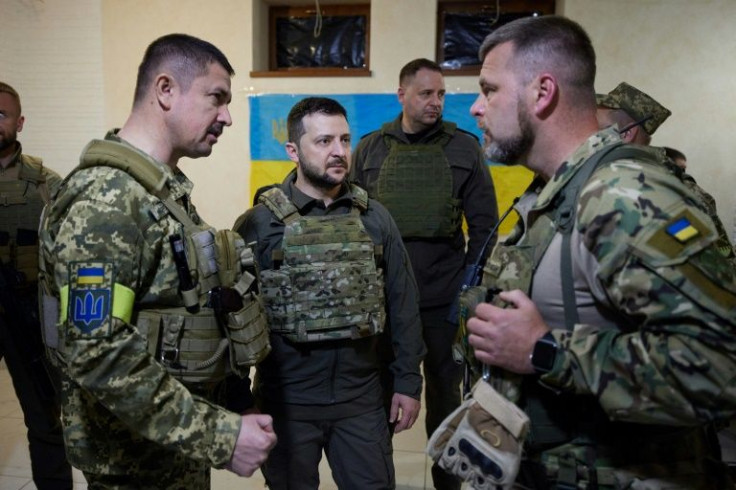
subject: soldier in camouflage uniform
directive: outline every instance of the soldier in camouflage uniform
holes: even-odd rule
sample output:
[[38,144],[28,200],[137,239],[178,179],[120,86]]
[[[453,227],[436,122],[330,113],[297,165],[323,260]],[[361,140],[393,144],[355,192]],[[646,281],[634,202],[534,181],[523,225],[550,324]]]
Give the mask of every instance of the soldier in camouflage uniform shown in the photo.
[[390,412],[397,432],[412,427],[419,413],[422,379],[418,368],[424,353],[419,316],[417,287],[397,227],[385,208],[360,188],[346,183],[350,159],[350,132],[344,107],[332,99],[307,98],[294,105],[287,119],[289,141],[286,145],[288,157],[298,165],[282,184],[263,192],[258,204],[240,217],[234,226],[248,242],[257,242],[256,253],[261,290],[268,312],[272,352],[258,367],[253,390],[261,410],[272,415],[279,441],[262,469],[270,489],[318,489],[319,481],[318,464],[325,450],[338,489],[394,489],[394,471],[391,440],[383,404],[376,347],[385,322],[391,322],[390,341],[396,358],[389,366],[394,375]]
[[[715,224],[694,202],[692,191],[657,161],[657,152],[622,146],[616,127],[598,130],[594,87],[595,53],[587,33],[577,24],[558,16],[519,19],[496,29],[481,45],[480,95],[471,110],[484,130],[487,154],[493,161],[525,165],[537,176],[516,207],[522,220],[504,245],[497,246],[484,270],[484,285],[503,290],[474,309],[476,317],[468,319],[469,341],[478,360],[491,367],[491,380],[506,372],[522,378],[518,402],[532,420],[517,488],[669,488],[698,489],[729,488],[730,483],[705,432],[711,422],[733,416],[736,403],[733,381],[736,370],[736,272],[715,247],[718,236]],[[608,151],[624,155],[607,162],[602,157]]]
[[22,410],[27,428],[33,480],[39,490],[72,488],[72,473],[64,449],[60,419],[60,401],[58,395],[58,373],[46,363],[38,314],[37,280],[38,274],[38,227],[42,208],[62,180],[57,174],[43,165],[41,159],[23,153],[16,134],[22,130],[24,122],[19,95],[12,87],[0,81],[0,194],[2,201],[0,208],[0,351],[0,360],[4,357]]
[[[354,181],[388,209],[398,226],[409,255],[420,290],[420,312],[427,353],[423,365],[426,387],[426,408],[425,429],[428,435],[461,403],[460,384],[463,372],[462,366],[453,360],[451,346],[457,331],[456,313],[452,307],[462,283],[465,268],[477,262],[482,266],[488,254],[482,246],[497,219],[495,190],[476,137],[442,118],[445,93],[445,83],[441,67],[432,61],[421,58],[409,62],[400,70],[398,96],[403,109],[398,117],[361,139],[355,151],[351,175]],[[459,490],[461,482],[435,466],[431,469],[434,486],[440,490]],[[462,228],[463,218],[467,223],[467,240]]]
[[[604,128],[616,124],[620,131],[623,142],[649,146],[653,134],[657,129],[672,113],[647,94],[622,81],[617,87],[607,94],[596,94],[597,116],[600,128]],[[717,213],[715,199],[701,187],[697,183],[693,177],[685,171],[685,167],[667,156],[666,163],[667,168],[692,190],[703,210],[708,213],[718,229],[719,237],[717,248],[736,265],[736,254],[724,226]]]
[[[47,211],[41,235],[41,280],[44,286],[44,323],[48,328],[46,340],[62,369],[62,417],[66,447],[71,463],[83,471],[90,488],[209,489],[209,467],[227,468],[240,475],[250,475],[261,465],[276,440],[269,415],[238,415],[213,403],[224,371],[223,360],[234,359],[232,350],[194,367],[185,355],[211,352],[213,342],[222,342],[210,305],[200,302],[207,290],[194,294],[195,304],[188,302],[189,280],[201,285],[211,281],[200,264],[193,270],[187,267],[198,260],[187,246],[188,264],[180,264],[175,238],[179,233],[187,239],[211,235],[189,200],[192,184],[176,166],[180,157],[196,158],[209,155],[223,130],[232,123],[227,106],[231,100],[230,79],[234,71],[224,55],[210,43],[187,35],[173,34],[159,38],[148,47],[139,70],[133,109],[124,126],[89,144],[82,154],[80,165],[65,179]],[[197,235],[186,231],[193,228],[203,230]]]

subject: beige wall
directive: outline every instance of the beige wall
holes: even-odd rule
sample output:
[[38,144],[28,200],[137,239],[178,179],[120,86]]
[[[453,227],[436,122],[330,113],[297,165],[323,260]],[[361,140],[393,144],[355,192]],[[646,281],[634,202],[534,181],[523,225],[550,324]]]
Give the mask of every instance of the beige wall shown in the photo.
[[[0,0],[0,16],[26,36],[9,35],[7,29],[0,31],[0,79],[8,74],[40,99],[24,104],[35,120],[44,119],[49,126],[41,130],[31,124],[23,134],[25,146],[41,141],[36,152],[54,160],[65,174],[75,163],[83,142],[123,123],[130,107],[137,65],[147,44],[157,36],[171,32],[185,32],[208,39],[226,52],[237,72],[233,82],[233,126],[226,131],[209,159],[183,162],[182,167],[195,183],[195,201],[206,220],[217,227],[229,227],[248,204],[249,148],[248,93],[326,93],[395,92],[398,69],[408,60],[420,56],[433,58],[436,33],[434,0],[371,0],[371,78],[250,78],[254,56],[262,47],[261,41],[253,43],[253,32],[263,32],[263,19],[252,20],[259,13],[260,0]],[[736,38],[729,21],[736,18],[736,3],[732,0],[558,0],[558,11],[580,22],[589,32],[598,52],[598,91],[608,91],[623,79],[645,90],[673,111],[673,115],[654,136],[653,144],[674,146],[688,155],[692,175],[717,198],[724,223],[732,231],[736,194],[730,188],[736,181],[729,159],[734,153],[734,91],[729,88],[736,73]],[[76,104],[65,114],[48,114],[45,94],[54,89]],[[447,77],[447,88],[453,92],[473,92],[478,87],[475,77]],[[86,62],[71,70],[53,62],[61,45],[66,53],[83,54]],[[68,137],[75,149],[53,147],[49,142]],[[85,26],[80,37],[79,21],[99,23],[99,31]],[[8,57],[7,46],[18,46],[22,56]],[[84,119],[87,126],[69,128],[70,121]],[[95,81],[104,75],[104,94]],[[33,37],[32,49],[23,47]]]
[[77,163],[81,148],[93,137],[102,136],[104,101],[102,69],[101,5],[99,0],[0,0],[0,80],[10,84],[20,93],[25,121],[24,130],[18,135],[25,152],[42,157],[47,166],[64,175]]

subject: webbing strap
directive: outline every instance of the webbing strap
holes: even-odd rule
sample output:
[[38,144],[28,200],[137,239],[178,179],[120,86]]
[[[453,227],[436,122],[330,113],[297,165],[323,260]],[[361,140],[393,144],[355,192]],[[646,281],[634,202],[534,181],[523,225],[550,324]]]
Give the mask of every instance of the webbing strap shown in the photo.
[[579,321],[579,317],[576,303],[572,265],[571,235],[574,228],[577,210],[578,198],[581,190],[586,184],[595,170],[603,165],[619,160],[636,159],[655,163],[659,161],[658,156],[654,151],[644,147],[618,143],[607,147],[593,155],[571,179],[565,186],[569,191],[564,193],[563,202],[557,209],[554,220],[558,230],[562,235],[561,264],[561,279],[566,328],[571,331]]

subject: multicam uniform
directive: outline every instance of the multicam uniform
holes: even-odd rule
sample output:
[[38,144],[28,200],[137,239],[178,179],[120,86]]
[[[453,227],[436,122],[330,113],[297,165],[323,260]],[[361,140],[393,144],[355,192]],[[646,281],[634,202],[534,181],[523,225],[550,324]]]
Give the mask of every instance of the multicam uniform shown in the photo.
[[23,413],[28,432],[29,446],[34,482],[38,489],[70,489],[72,485],[71,467],[66,459],[59,416],[59,400],[45,361],[38,314],[37,280],[38,272],[38,229],[41,212],[51,193],[57,188],[62,179],[54,172],[42,166],[41,159],[23,154],[19,142],[10,164],[0,175],[0,252],[2,264],[2,293],[0,327],[0,358],[5,358]]
[[274,416],[274,427],[278,441],[263,468],[269,488],[316,489],[319,484],[318,465],[324,447],[339,488],[392,488],[394,479],[391,443],[383,407],[376,346],[378,342],[384,299],[396,358],[390,367],[395,376],[392,391],[418,399],[421,394],[420,364],[423,353],[416,286],[399,234],[388,212],[357,187],[348,188],[329,206],[300,192],[294,184],[295,174],[289,175],[281,186],[262,195],[260,204],[248,210],[233,226],[249,242],[255,242],[262,292],[270,319],[272,353],[257,367],[254,391],[261,410]]
[[[497,208],[494,188],[479,145],[474,136],[459,129],[452,123],[441,121],[421,135],[407,135],[402,131],[400,114],[396,120],[384,124],[382,128],[362,138],[353,154],[352,178],[368,191],[369,195],[386,206],[399,226],[420,291],[420,308],[427,355],[424,361],[424,371],[426,382],[426,430],[429,435],[460,403],[461,367],[453,361],[450,349],[457,329],[447,322],[450,305],[458,294],[465,266],[474,263],[489,232],[497,220]],[[433,467],[435,483],[444,479],[443,488],[458,488],[460,482]],[[463,216],[469,225],[467,247],[461,224]]]
[[[526,290],[549,325],[560,348],[553,369],[539,378],[525,377],[520,400],[532,423],[519,482],[537,489],[553,483],[570,488],[727,488],[705,429],[711,420],[733,416],[736,394],[731,388],[736,367],[736,272],[718,250],[716,228],[703,210],[696,207],[690,189],[658,164],[628,159],[601,166],[582,189],[570,241],[575,304],[578,320],[568,327],[570,315],[565,313],[562,277],[563,238],[551,218],[568,183],[596,151],[620,141],[614,128],[599,132],[574,152],[549,182],[531,187],[518,204],[522,219],[506,245],[497,247],[485,267],[484,286]],[[546,251],[538,245],[552,234]],[[532,274],[527,267],[535,262],[539,265]]]
[[717,212],[716,202],[712,195],[699,186],[694,178],[684,170],[676,165],[675,163],[668,160],[667,166],[671,173],[677,176],[683,183],[687,185],[702,205],[703,210],[708,214],[715,225],[717,229],[719,237],[717,243],[719,251],[736,265],[736,252],[725,228]]
[[[184,369],[180,378],[189,381],[185,387],[176,377],[179,350],[197,350],[196,339],[175,346],[172,357],[163,348],[174,337],[185,340],[192,316],[185,313],[169,236],[183,233],[182,218],[206,229],[189,200],[192,184],[179,170],[174,171],[120,140],[114,133],[108,133],[104,142],[93,142],[83,153],[82,162],[90,162],[92,151],[102,163],[78,167],[64,182],[47,214],[41,237],[42,279],[47,293],[61,301],[61,320],[58,324],[58,352],[63,371],[62,413],[65,441],[70,462],[84,472],[90,486],[137,488],[209,488],[209,466],[221,467],[230,461],[240,429],[241,417],[213,403],[218,380],[188,376]],[[134,167],[157,178],[158,198],[125,168]],[[163,192],[184,211],[177,219],[160,197]],[[53,315],[53,301],[46,297],[45,308]],[[202,306],[198,315],[206,317],[209,309]],[[164,326],[152,325],[152,317],[157,317]],[[202,344],[198,349],[206,352],[210,347]]]

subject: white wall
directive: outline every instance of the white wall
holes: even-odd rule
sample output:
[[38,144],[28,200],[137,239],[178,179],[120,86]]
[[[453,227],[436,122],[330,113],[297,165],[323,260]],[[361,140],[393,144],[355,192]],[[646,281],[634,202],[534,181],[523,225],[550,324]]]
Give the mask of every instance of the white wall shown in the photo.
[[599,92],[612,90],[620,81],[626,81],[648,93],[673,112],[672,116],[654,133],[652,144],[677,148],[688,156],[688,170],[702,186],[716,198],[720,217],[734,239],[736,210],[736,136],[736,92],[733,87],[736,76],[736,33],[732,25],[736,17],[736,2],[732,0],[565,0],[565,15],[581,23],[589,33],[598,53],[598,74],[596,87]]
[[[0,0],[0,16],[4,23],[0,35],[0,78],[20,86],[29,123],[22,136],[25,147],[66,172],[72,168],[85,141],[123,123],[131,105],[136,68],[149,41],[168,32],[185,32],[205,38],[223,49],[238,73],[233,80],[233,126],[227,129],[209,159],[183,162],[182,167],[195,183],[195,201],[206,220],[216,227],[228,227],[248,205],[250,161],[247,95],[251,93],[344,93],[395,92],[399,69],[406,61],[419,56],[435,58],[435,0],[371,0],[371,77],[339,78],[250,78],[255,51],[266,48],[253,41],[255,0]],[[623,79],[647,92],[674,112],[654,136],[653,144],[677,147],[688,156],[692,175],[716,197],[724,224],[732,230],[736,195],[730,188],[736,181],[733,167],[736,92],[730,89],[736,70],[736,36],[729,21],[736,19],[736,0],[558,0],[558,11],[581,23],[589,32],[598,52],[598,91],[609,91]],[[478,87],[476,77],[447,77],[448,91],[474,92]],[[263,27],[260,19],[255,22],[256,32]]]

